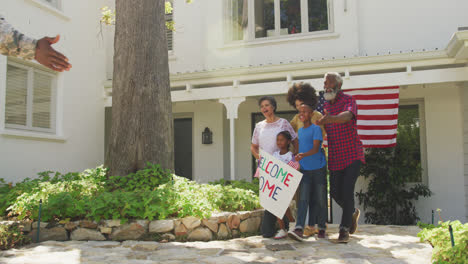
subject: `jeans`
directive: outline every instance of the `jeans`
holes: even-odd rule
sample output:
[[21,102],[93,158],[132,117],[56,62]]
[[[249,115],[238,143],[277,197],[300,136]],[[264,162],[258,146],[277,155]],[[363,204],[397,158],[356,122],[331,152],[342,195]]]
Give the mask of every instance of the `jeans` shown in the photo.
[[303,176],[299,187],[300,189],[300,194],[297,218],[296,229],[303,229],[305,225],[305,221],[308,209],[309,211],[309,225],[318,225],[319,230],[325,230],[328,212],[327,211],[327,192],[326,169],[326,165],[323,168],[315,170],[301,170]]
[[[275,235],[277,230],[276,225],[277,221],[277,217],[271,213],[269,211],[265,210],[262,224],[261,228],[262,236],[266,238],[270,238],[274,236]],[[285,215],[282,220],[284,221],[286,231],[290,230],[289,229],[289,220],[287,216]]]
[[356,160],[351,164],[347,167],[342,170],[336,171],[330,171],[330,188],[331,196],[335,201],[343,210],[340,228],[348,231],[351,225],[352,221],[352,216],[355,210],[354,203],[354,194],[355,184],[360,172],[361,160]]

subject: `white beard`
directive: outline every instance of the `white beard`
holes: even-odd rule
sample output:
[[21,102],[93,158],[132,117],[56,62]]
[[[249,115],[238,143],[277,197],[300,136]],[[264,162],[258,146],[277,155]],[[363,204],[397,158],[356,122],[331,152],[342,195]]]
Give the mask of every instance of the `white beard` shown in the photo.
[[337,93],[335,92],[325,92],[324,95],[324,99],[327,101],[331,101],[335,99]]

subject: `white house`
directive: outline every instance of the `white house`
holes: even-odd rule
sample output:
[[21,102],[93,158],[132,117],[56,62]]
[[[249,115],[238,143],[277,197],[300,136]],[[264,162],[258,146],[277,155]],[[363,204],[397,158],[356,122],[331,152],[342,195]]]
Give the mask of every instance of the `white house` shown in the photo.
[[[278,102],[280,115],[289,119],[295,112],[286,102],[285,95],[290,84],[297,81],[310,82],[316,89],[322,89],[324,72],[335,71],[344,75],[344,89],[374,87],[399,86],[401,112],[411,108],[420,125],[420,156],[424,170],[419,180],[427,184],[434,193],[431,197],[417,202],[418,213],[423,221],[430,222],[432,209],[441,208],[445,219],[468,220],[468,19],[468,2],[460,0],[440,1],[412,1],[288,0],[196,0],[190,5],[183,0],[173,0],[176,32],[170,34],[170,68],[176,144],[176,172],[202,183],[219,179],[251,179],[253,160],[249,150],[253,124],[263,119],[256,103],[261,95],[274,95]],[[4,57],[0,58],[0,95],[1,115],[0,159],[1,177],[14,181],[33,176],[36,172],[46,170],[72,171],[96,166],[104,161],[105,135],[109,131],[112,100],[112,85],[113,27],[99,27],[100,8],[112,1],[30,0],[6,0],[0,10],[8,20],[24,32],[36,37],[61,32],[64,38],[60,46],[74,64],[71,72],[51,75],[36,65]],[[26,125],[20,126],[9,123],[6,99],[9,88],[17,83],[7,81],[8,72],[25,68],[24,79],[33,102],[25,101]],[[40,129],[35,126],[34,92],[36,71],[52,78],[50,93],[50,128]],[[213,144],[202,144],[202,133],[207,127],[213,134]],[[339,210],[334,211],[334,220],[339,219]],[[357,190],[366,185],[359,180]]]

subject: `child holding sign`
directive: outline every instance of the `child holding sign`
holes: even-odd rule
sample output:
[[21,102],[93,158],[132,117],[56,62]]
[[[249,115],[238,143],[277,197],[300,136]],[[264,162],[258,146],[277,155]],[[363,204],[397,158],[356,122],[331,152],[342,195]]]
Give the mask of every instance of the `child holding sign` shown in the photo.
[[[299,169],[299,162],[295,161],[293,153],[289,151],[292,138],[291,134],[287,131],[281,131],[277,136],[277,145],[280,150],[273,153],[274,157],[282,161],[297,170]],[[288,233],[287,232],[286,225],[282,219],[278,218],[278,222],[280,226],[280,229],[274,238],[277,239],[281,239],[286,237]],[[288,208],[285,215],[291,223],[295,221],[293,217],[290,209]]]
[[311,123],[311,116],[314,110],[310,105],[302,104],[299,108],[299,119],[304,123],[304,127],[298,130],[299,146],[299,152],[296,156],[296,160],[300,162],[301,171],[303,175],[300,185],[300,194],[297,220],[295,230],[288,233],[290,237],[299,241],[303,241],[303,230],[305,226],[305,222],[307,211],[311,212],[315,210],[317,214],[316,220],[318,225],[319,233],[318,238],[325,238],[325,234],[327,214],[327,205],[326,201],[327,197],[326,180],[326,160],[325,155],[321,147],[323,141],[322,132],[319,126]]

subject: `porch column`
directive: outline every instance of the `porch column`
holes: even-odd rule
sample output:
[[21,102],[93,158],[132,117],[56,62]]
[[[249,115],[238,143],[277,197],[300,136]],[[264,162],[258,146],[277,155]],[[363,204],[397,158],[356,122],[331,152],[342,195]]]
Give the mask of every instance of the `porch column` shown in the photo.
[[241,103],[245,101],[245,97],[232,97],[230,98],[220,99],[219,102],[225,105],[227,112],[227,117],[230,121],[230,178],[231,180],[235,180],[235,123],[235,119],[237,119],[238,115],[238,108]]

